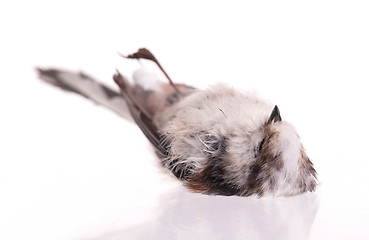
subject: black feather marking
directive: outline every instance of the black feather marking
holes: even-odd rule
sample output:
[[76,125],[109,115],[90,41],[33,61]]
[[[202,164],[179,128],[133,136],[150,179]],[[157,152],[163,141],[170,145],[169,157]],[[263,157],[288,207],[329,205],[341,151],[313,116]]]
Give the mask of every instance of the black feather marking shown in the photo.
[[192,179],[188,182],[188,187],[196,191],[200,191],[212,195],[226,195],[224,196],[236,195],[240,192],[240,188],[231,183],[225,179],[226,173],[223,159],[226,157],[227,138],[223,137],[217,138],[213,136],[209,136],[209,139],[214,140],[211,145],[211,149],[213,152],[209,154],[208,162],[205,168]]
[[180,159],[178,158],[176,159],[171,159],[171,160],[168,165],[168,167],[171,171],[178,179],[187,181],[191,179],[193,167],[187,164],[183,163],[178,163]]
[[[113,90],[106,86],[100,83],[99,84],[100,86],[103,91],[109,100],[110,99],[117,97],[121,97],[121,96],[118,92]],[[95,82],[97,81],[95,80],[89,76],[81,72],[79,74],[81,77],[82,78]]]
[[80,94],[80,92],[68,85],[61,79],[59,73],[60,75],[61,71],[54,69],[46,69],[36,68],[37,72],[38,70],[39,78],[48,83],[58,87],[64,90],[74,92]]
[[173,104],[177,102],[178,102],[178,101],[181,96],[182,95],[178,92],[174,92],[173,94],[169,95],[166,99],[169,104]]

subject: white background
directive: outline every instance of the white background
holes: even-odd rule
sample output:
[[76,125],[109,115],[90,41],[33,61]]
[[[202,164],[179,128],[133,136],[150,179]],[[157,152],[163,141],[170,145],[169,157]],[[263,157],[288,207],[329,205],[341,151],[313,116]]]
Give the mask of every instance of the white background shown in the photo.
[[[369,239],[368,142],[369,17],[368,1],[228,1],[226,5],[219,1],[66,1],[1,1],[0,9],[0,239],[232,239]],[[137,128],[115,114],[74,94],[63,92],[39,81],[34,70],[35,66],[81,70],[113,86],[111,78],[116,68],[128,75],[139,66],[138,62],[123,60],[116,52],[132,53],[140,47],[148,47],[161,62],[173,80],[200,87],[206,87],[217,82],[224,82],[241,89],[254,89],[278,105],[283,118],[294,124],[319,174],[320,186],[317,193],[284,199],[254,199],[234,197],[215,197],[189,193],[167,172],[161,169],[148,142]]]

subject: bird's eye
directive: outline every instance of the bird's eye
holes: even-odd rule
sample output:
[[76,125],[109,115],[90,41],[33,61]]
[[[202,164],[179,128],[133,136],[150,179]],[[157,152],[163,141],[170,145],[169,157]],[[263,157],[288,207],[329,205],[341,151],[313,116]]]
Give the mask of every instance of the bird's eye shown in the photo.
[[258,151],[259,153],[262,149],[265,141],[265,138],[259,143],[258,147]]

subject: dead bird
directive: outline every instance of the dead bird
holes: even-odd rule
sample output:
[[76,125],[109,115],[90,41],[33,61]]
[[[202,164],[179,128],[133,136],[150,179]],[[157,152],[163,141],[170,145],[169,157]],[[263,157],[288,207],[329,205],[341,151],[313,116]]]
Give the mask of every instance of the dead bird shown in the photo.
[[110,108],[126,118],[132,118],[153,146],[163,166],[167,168],[192,191],[208,194],[222,195],[255,196],[261,197],[266,196],[291,196],[315,190],[317,183],[317,175],[313,165],[307,155],[293,126],[289,123],[283,120],[278,107],[250,93],[240,91],[223,84],[218,84],[206,90],[202,90],[183,84],[177,84],[173,82],[155,57],[149,50],[143,48],[132,54],[124,57],[131,59],[146,59],[155,62],[168,79],[168,84],[158,81],[141,72],[137,73],[132,83],[118,71],[113,78],[121,92],[111,89],[85,74],[68,72],[55,69],[38,69],[39,76],[42,80],[69,91],[78,93],[98,103]]

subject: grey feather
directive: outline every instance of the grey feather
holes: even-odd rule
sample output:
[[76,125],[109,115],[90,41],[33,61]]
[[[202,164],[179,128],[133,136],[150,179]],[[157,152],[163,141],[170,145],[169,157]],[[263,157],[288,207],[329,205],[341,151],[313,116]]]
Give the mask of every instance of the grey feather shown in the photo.
[[102,105],[112,110],[124,118],[130,121],[133,121],[128,109],[127,105],[125,100],[119,92],[108,87],[103,84],[99,81],[83,73],[74,72],[56,69],[43,69],[39,68],[37,69],[40,79],[48,83],[58,87],[64,90],[77,93],[87,98],[92,100],[98,104]]

